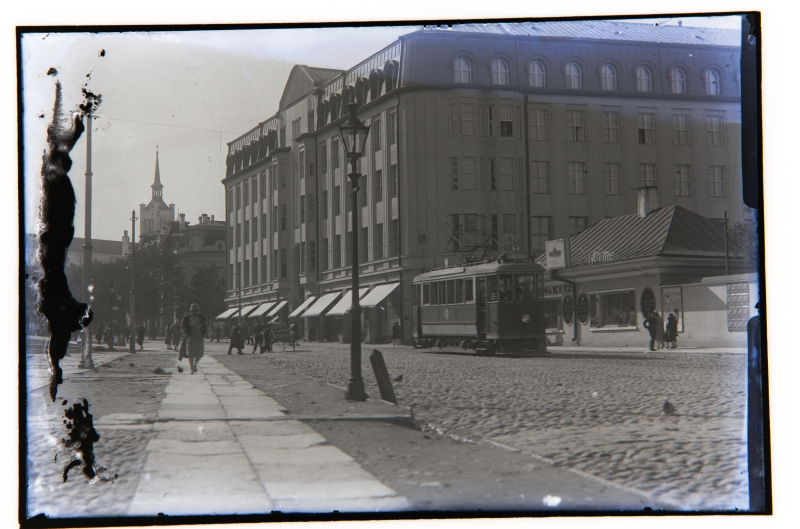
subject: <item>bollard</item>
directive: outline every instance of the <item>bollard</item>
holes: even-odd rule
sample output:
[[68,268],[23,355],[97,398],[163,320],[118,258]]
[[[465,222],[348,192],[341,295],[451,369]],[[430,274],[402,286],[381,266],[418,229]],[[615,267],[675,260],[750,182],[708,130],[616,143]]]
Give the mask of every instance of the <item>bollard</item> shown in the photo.
[[370,359],[377,381],[382,400],[397,404],[397,401],[389,375],[381,352],[376,349],[373,349],[370,355]]

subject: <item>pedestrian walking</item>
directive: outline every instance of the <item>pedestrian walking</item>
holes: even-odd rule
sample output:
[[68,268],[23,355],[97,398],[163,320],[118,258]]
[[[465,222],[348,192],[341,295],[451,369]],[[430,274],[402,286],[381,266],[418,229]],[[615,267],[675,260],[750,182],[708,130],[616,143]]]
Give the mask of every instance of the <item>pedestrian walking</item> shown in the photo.
[[264,352],[263,339],[263,334],[264,327],[260,318],[259,317],[256,324],[253,328],[254,338],[254,342],[253,353],[254,355],[259,347],[262,354]]
[[220,343],[221,336],[222,334],[222,330],[220,326],[216,325],[214,328],[214,338],[216,339],[217,343]]
[[677,319],[673,313],[670,313],[667,318],[666,328],[665,339],[668,344],[668,348],[673,349],[677,349]]
[[665,349],[664,340],[664,323],[663,319],[660,314],[656,310],[655,314],[656,322],[656,341],[659,345],[658,349]]
[[97,327],[97,331],[95,335],[96,343],[100,344],[101,342],[102,344],[103,336],[103,332],[105,328],[105,323],[101,321]]
[[401,329],[400,325],[398,321],[395,321],[395,322],[392,328],[392,342],[393,346],[395,346],[399,345],[400,339]]
[[[264,346],[268,352],[272,352],[272,347],[274,338],[272,330],[269,324],[266,324],[264,329],[263,336],[263,342]],[[262,353],[264,352],[262,347]]]
[[196,373],[199,360],[204,356],[204,338],[208,330],[207,318],[200,311],[199,304],[193,303],[190,306],[190,313],[184,317],[181,327],[185,336],[180,346],[181,354],[185,353],[189,360],[190,368],[192,374]]
[[292,342],[296,342],[297,338],[297,327],[296,322],[292,321],[289,327],[290,333],[290,339]]
[[168,323],[165,327],[165,343],[167,347],[168,350],[172,350],[172,325]]
[[114,338],[112,329],[111,324],[106,324],[104,331],[104,336],[105,342],[108,348],[109,349],[113,349],[114,345]]
[[173,350],[177,351],[181,343],[182,335],[182,329],[181,320],[176,319],[172,325],[168,327],[171,338],[171,343]]
[[644,326],[648,331],[650,336],[650,340],[649,351],[655,351],[654,347],[656,342],[657,322],[654,311],[653,313],[652,311],[644,321]]
[[244,348],[244,340],[242,327],[239,323],[235,323],[231,330],[231,334],[230,343],[228,351],[228,355],[230,355],[233,348],[237,348],[237,354],[242,355],[242,351]]
[[140,347],[140,350],[143,350],[143,343],[145,335],[145,330],[144,326],[140,323],[136,326],[136,341]]

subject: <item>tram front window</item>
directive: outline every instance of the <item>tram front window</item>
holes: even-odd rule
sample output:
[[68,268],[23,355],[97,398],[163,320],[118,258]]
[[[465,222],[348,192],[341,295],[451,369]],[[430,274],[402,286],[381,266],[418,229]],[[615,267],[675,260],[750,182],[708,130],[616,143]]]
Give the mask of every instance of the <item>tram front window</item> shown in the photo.
[[513,275],[499,275],[499,301],[512,301],[513,297]]
[[517,300],[531,300],[535,299],[535,280],[534,275],[516,275],[515,296]]

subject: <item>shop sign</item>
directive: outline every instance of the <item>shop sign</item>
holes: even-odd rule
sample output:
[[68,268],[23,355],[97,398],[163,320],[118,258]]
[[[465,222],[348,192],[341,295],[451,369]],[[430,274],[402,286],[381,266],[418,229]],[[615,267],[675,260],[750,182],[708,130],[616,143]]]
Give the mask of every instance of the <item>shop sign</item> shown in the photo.
[[545,286],[544,291],[546,295],[550,296],[561,295],[567,293],[572,293],[572,286],[567,284],[565,285],[559,285]]
[[562,308],[562,312],[563,320],[566,325],[571,325],[573,320],[574,312],[573,299],[571,295],[567,295],[563,300]]
[[588,296],[583,292],[578,298],[577,303],[577,312],[579,321],[583,324],[585,324],[588,322],[589,310],[589,301]]
[[649,317],[651,313],[655,310],[655,297],[653,291],[649,288],[645,288],[642,293],[640,302],[642,313],[645,318]]
[[598,248],[593,250],[589,253],[583,259],[583,263],[587,265],[598,264],[598,263],[609,262],[614,260],[614,252],[601,249],[602,248]]
[[546,268],[549,270],[562,269],[567,267],[567,250],[564,238],[559,240],[545,241]]

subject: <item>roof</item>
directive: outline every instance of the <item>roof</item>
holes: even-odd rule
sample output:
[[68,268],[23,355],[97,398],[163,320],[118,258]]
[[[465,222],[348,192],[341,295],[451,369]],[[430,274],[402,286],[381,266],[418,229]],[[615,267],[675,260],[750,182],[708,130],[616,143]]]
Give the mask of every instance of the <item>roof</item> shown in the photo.
[[[709,257],[725,257],[723,226],[718,222],[707,218],[679,206],[671,206],[651,212],[645,217],[641,217],[636,214],[621,216],[605,219],[569,239],[571,262],[571,268],[590,265],[610,260],[617,261],[656,256]],[[545,257],[543,253],[535,260],[540,263],[545,262]]]
[[501,263],[495,260],[473,264],[463,265],[459,265],[447,268],[435,269],[416,276],[413,281],[416,283],[423,281],[464,277],[470,277],[477,274],[522,273],[527,273],[542,272],[544,268],[537,262],[533,262],[529,260],[508,260],[504,259]]
[[741,43],[741,32],[737,30],[669,25],[665,26],[661,25],[603,20],[590,20],[586,21],[572,21],[500,23],[455,24],[448,26],[427,26],[408,35],[431,33],[447,33],[501,35],[524,37],[545,37],[608,40],[616,41],[676,44],[731,46],[739,47]]
[[282,109],[301,98],[312,92],[315,88],[320,87],[337,77],[342,75],[345,71],[325,68],[309,67],[305,65],[295,65],[292,69],[290,73],[280,100],[279,108]]

